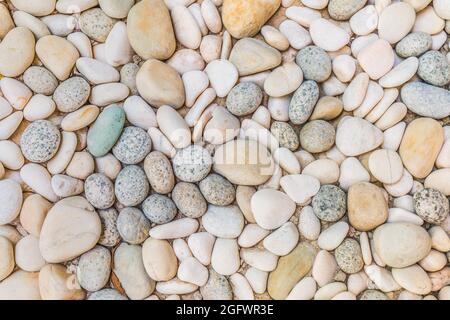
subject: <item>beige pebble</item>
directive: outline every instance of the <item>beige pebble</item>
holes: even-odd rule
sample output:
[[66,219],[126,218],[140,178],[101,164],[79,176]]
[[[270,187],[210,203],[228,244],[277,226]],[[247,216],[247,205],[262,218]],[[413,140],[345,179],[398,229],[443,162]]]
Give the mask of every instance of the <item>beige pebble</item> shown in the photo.
[[333,59],[332,64],[333,72],[338,79],[343,82],[349,82],[353,77],[355,73],[356,69],[356,62],[351,56],[347,55],[339,55]]
[[[383,39],[379,39],[363,48],[359,53],[357,57],[359,63],[363,69],[369,76],[372,80],[377,80],[383,76],[391,70],[394,65],[394,54],[392,49],[390,45],[387,41]],[[385,59],[376,59],[381,56]]]
[[406,268],[399,269],[395,268],[392,269],[392,274],[397,283],[404,288],[409,291],[416,294],[423,295],[428,294],[431,290],[431,282],[427,274],[420,266],[416,265],[411,266]]
[[24,84],[16,79],[4,77],[0,81],[0,88],[4,96],[15,110],[23,110],[26,105],[32,97],[32,93],[30,89]]
[[417,14],[413,29],[412,31],[416,32],[421,31],[432,35],[436,34],[440,32],[444,29],[445,25],[445,21],[437,15],[433,7],[429,6]]
[[181,75],[188,71],[197,70],[203,70],[205,66],[205,62],[202,57],[197,51],[190,49],[182,49],[175,52],[173,56],[168,60],[167,59],[167,64],[177,71]]
[[32,189],[37,193],[41,195],[47,199],[53,202],[58,201],[58,196],[54,192],[51,186],[51,178],[50,174],[45,167],[38,164],[32,163],[28,163],[22,167],[20,171],[20,175],[24,182]]
[[267,43],[273,47],[281,51],[287,50],[288,49],[290,44],[288,39],[279,30],[274,27],[269,25],[265,25],[261,30],[261,33]]
[[403,167],[402,162],[400,156],[396,152],[391,150],[381,149],[382,150],[377,150],[371,153],[369,160],[369,167],[372,174],[378,180],[383,183],[388,184],[392,184],[398,182],[401,178],[403,174]]
[[220,57],[222,46],[222,39],[220,36],[214,35],[207,35],[202,38],[202,41],[200,45],[200,52],[202,57],[206,63],[219,59]]
[[46,263],[40,252],[39,245],[39,240],[36,236],[29,235],[19,240],[15,247],[15,261],[18,267],[22,270],[32,272],[39,271]]
[[321,13],[318,11],[307,7],[291,6],[286,9],[285,13],[288,18],[296,22],[305,27],[309,27],[312,22],[317,19],[321,18]]
[[20,75],[30,66],[33,61],[34,57],[35,42],[33,34],[28,28],[22,27],[17,27],[8,32],[0,44],[0,72],[3,76],[10,77],[16,77]]
[[240,266],[239,249],[236,239],[231,239],[217,238],[214,245],[211,258],[211,266],[217,273],[228,276],[237,272]]
[[374,5],[369,5],[356,12],[350,19],[350,26],[353,32],[357,35],[367,35],[377,29],[378,23],[378,14],[376,9]]
[[386,89],[384,90],[384,94],[382,98],[373,108],[365,118],[368,122],[374,123],[379,119],[382,117],[382,116],[388,109],[397,98],[399,94],[399,92],[397,88],[389,88],[391,89]]
[[66,169],[66,174],[67,174],[75,178],[84,180],[91,174],[94,172],[94,160],[92,156],[87,152],[75,152],[69,164]]
[[25,119],[29,121],[42,120],[47,118],[52,115],[56,108],[55,102],[50,98],[41,94],[35,94],[29,101],[25,107],[23,113]]
[[333,184],[338,181],[340,175],[339,168],[338,164],[334,161],[330,159],[319,159],[308,164],[303,170],[302,173],[303,174],[315,177],[319,180],[320,184]]
[[192,234],[188,238],[188,244],[191,251],[195,258],[197,258],[202,264],[206,266],[210,264],[211,260],[211,256],[215,240],[214,236],[207,232],[200,232]]
[[47,169],[52,175],[62,173],[66,168],[74,155],[77,143],[77,138],[75,133],[63,131],[61,136],[62,139],[61,144],[56,154],[47,164]]
[[352,111],[356,109],[360,106],[363,101],[366,94],[369,83],[369,77],[367,73],[361,73],[356,76],[353,79],[345,90],[342,99],[344,107],[344,110],[348,111]]
[[399,122],[399,123],[390,128],[385,130],[383,134],[384,135],[384,139],[383,143],[382,148],[397,151],[401,143],[404,132],[406,127],[406,123],[404,122]]
[[298,204],[305,204],[319,191],[320,185],[320,181],[316,177],[304,174],[294,174],[292,175],[286,175],[281,178],[280,183],[282,188],[286,193],[289,197],[293,201]]
[[388,6],[382,11],[379,18],[378,29],[378,34],[381,39],[386,39],[389,43],[393,44],[398,42],[410,32],[414,25],[416,15],[413,7],[407,3],[399,2],[400,3],[395,3]]
[[317,243],[320,248],[328,251],[332,251],[340,245],[346,236],[349,230],[349,225],[345,222],[341,221],[333,224],[329,227],[323,231],[321,233],[318,239]]
[[303,80],[303,73],[300,67],[296,63],[292,62],[289,62],[273,70],[270,74],[266,79],[264,83],[264,91],[270,96],[279,98],[287,95],[295,91],[299,87]]
[[202,37],[200,29],[195,19],[192,15],[190,11],[184,6],[175,6],[171,11],[171,16],[175,34],[177,40],[185,47],[191,49],[197,49],[200,45],[201,39]]
[[142,251],[144,266],[148,274],[153,280],[158,281],[166,281],[172,279],[176,275],[177,269],[177,259],[172,248],[169,243],[165,240],[160,240],[149,238],[143,243]]
[[291,47],[295,49],[299,50],[303,48],[312,43],[311,37],[307,30],[297,23],[291,20],[287,19],[280,24],[279,29],[282,34],[288,41]]
[[7,278],[3,280],[0,284],[0,299],[5,300],[41,300],[41,295],[40,295],[38,279],[39,273],[37,272],[27,272],[22,270],[18,270]]
[[47,200],[39,194],[34,194],[27,197],[24,202],[20,214],[20,221],[25,230],[35,237],[39,237],[42,225],[48,212],[52,206],[52,203]]
[[419,63],[418,59],[415,57],[410,57],[403,61],[381,78],[379,80],[379,84],[385,88],[390,88],[397,87],[405,83],[413,77],[418,69]]
[[380,102],[384,95],[384,91],[382,87],[376,82],[371,80],[368,85],[366,94],[360,106],[355,110],[354,109],[353,115],[357,117],[363,118],[370,113],[373,108]]
[[313,21],[310,25],[310,32],[312,40],[314,44],[323,49],[327,51],[336,51],[340,49],[344,46],[349,43],[350,37],[347,32],[331,22],[323,18],[321,18]]
[[19,146],[13,142],[9,140],[0,141],[0,161],[6,169],[15,170],[19,170],[23,165],[25,161]]
[[11,137],[20,125],[21,122],[23,118],[23,112],[21,111],[17,111],[0,121],[0,138],[1,140],[5,140]]

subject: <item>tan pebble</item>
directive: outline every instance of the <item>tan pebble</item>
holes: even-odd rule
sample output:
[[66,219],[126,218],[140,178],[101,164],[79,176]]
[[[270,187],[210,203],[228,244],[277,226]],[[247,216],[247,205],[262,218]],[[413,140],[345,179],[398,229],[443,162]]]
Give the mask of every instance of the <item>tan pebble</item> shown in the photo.
[[36,237],[39,237],[42,225],[48,212],[52,206],[52,203],[47,200],[39,194],[33,194],[26,198],[23,204],[20,214],[20,222],[24,229],[28,232]]

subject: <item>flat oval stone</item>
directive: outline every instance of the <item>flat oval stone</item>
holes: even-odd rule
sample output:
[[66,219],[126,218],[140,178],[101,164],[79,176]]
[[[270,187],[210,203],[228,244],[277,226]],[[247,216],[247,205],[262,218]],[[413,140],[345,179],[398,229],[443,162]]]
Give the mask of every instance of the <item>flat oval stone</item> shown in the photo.
[[224,207],[209,205],[208,210],[202,217],[202,223],[204,227],[209,233],[213,235],[221,238],[232,239],[237,238],[241,233],[244,227],[244,217],[240,209],[236,206],[228,206]]
[[379,84],[385,88],[390,88],[397,87],[405,83],[412,78],[415,74],[418,68],[419,64],[419,60],[415,57],[409,57],[396,66],[389,72],[381,78],[379,80]]
[[151,186],[153,190],[159,193],[164,194],[171,192],[174,186],[175,182],[174,174],[171,163],[167,157],[162,153],[158,151],[153,151],[145,157],[144,165],[144,169]]
[[68,261],[93,248],[100,237],[101,233],[101,221],[94,209],[83,197],[70,197],[57,202],[48,213],[42,227],[39,241],[39,245],[42,255],[47,262],[58,263]]
[[[291,93],[297,89],[300,85],[303,80],[303,76],[302,69],[293,62],[289,62],[275,69],[266,79],[264,83],[264,90],[269,96],[274,97],[282,97],[287,95]],[[283,86],[279,85],[283,82]]]
[[156,281],[166,281],[172,279],[176,275],[177,271],[177,259],[173,250],[171,246],[168,241],[164,240],[159,240],[151,238],[148,238],[144,243],[142,247],[142,256],[145,269],[150,278]]
[[169,11],[162,0],[144,0],[134,5],[128,13],[127,24],[128,37],[131,45],[136,53],[145,59],[159,59],[164,60],[170,58],[174,52],[176,47],[176,41]]
[[196,184],[184,182],[179,182],[174,187],[171,194],[172,198],[180,212],[184,215],[191,218],[198,218],[202,216],[206,212],[207,208],[207,203]]
[[386,40],[392,44],[396,43],[406,36],[411,30],[414,25],[416,15],[414,9],[410,4],[403,2],[394,3],[384,8],[380,15],[379,19],[378,28],[378,33],[379,37]]
[[414,56],[416,57],[419,56],[430,49],[432,45],[432,37],[428,33],[422,32],[412,32],[406,36],[396,45],[395,49],[397,53],[400,57],[406,58]]
[[81,77],[71,77],[63,82],[58,86],[54,92],[53,97],[59,111],[68,113],[75,111],[85,104],[87,101],[91,92],[91,89],[89,83]]
[[402,101],[405,103],[409,110],[419,115],[436,119],[441,119],[450,115],[450,91],[421,82],[415,81],[416,82],[411,82],[402,87],[401,94]]
[[363,7],[365,6],[366,0],[330,0],[328,4],[328,12],[333,19],[338,20],[347,20],[355,13]]
[[34,53],[35,41],[33,35],[29,29],[22,27],[17,27],[7,33],[0,45],[0,74],[7,77],[16,77],[22,74],[31,64],[34,58]]
[[114,105],[107,108],[102,112],[100,114],[88,132],[87,139],[87,147],[90,153],[96,157],[100,157],[106,155],[114,145],[118,139],[122,131],[125,121],[125,114],[124,109],[116,105]]
[[392,275],[395,281],[402,287],[409,291],[415,294],[421,295],[425,295],[431,292],[432,286],[431,280],[427,274],[420,266],[416,265],[411,266],[406,268],[396,269],[398,268],[392,268]]
[[313,21],[310,26],[310,32],[312,40],[315,45],[327,51],[336,51],[340,49],[350,42],[350,37],[348,33],[343,29],[324,18],[320,18]]
[[22,196],[22,191],[20,185],[16,181],[9,179],[0,180],[0,198],[2,205],[0,212],[0,225],[4,225],[11,222],[19,215],[22,204],[23,197]]
[[251,202],[251,206],[256,222],[263,228],[270,230],[276,229],[285,223],[293,214],[296,207],[295,202],[288,197],[285,193],[268,188],[257,191],[252,197]]
[[306,122],[310,116],[318,100],[319,96],[319,88],[316,82],[309,80],[304,82],[303,82],[294,94],[291,100],[289,107],[289,118],[293,124],[302,124]]
[[[365,72],[369,75],[372,80],[377,80],[383,76],[391,70],[394,65],[394,53],[390,44],[385,39],[379,39],[366,46],[358,53],[357,58],[359,63]],[[383,59],[377,59],[377,57],[383,57]]]
[[430,237],[424,228],[413,224],[397,222],[385,224],[377,228],[373,235],[375,250],[384,263],[392,267],[401,268],[409,266],[419,261],[429,254],[431,247],[431,242]]

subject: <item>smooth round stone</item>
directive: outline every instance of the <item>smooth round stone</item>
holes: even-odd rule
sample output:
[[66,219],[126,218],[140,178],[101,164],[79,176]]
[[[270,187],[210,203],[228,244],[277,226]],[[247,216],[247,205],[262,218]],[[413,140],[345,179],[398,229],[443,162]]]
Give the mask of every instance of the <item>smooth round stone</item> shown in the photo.
[[171,12],[171,16],[176,38],[179,43],[184,47],[191,49],[197,49],[200,45],[201,40],[202,36],[201,31],[194,17],[191,13],[187,7],[179,5],[172,8]]
[[[38,18],[24,11],[16,11],[12,13],[13,20],[17,27],[25,27],[29,29],[34,35],[38,39],[46,35],[50,35],[50,31],[48,26],[44,22],[44,20],[49,20],[58,21],[62,20],[58,15],[55,19],[54,17],[41,20]],[[73,17],[62,17],[73,21]],[[68,27],[73,28],[73,24]]]
[[56,89],[54,93],[53,98],[56,104],[59,111],[64,112],[70,112],[74,111],[78,109],[86,103],[89,97],[91,91],[90,86],[87,81],[80,77],[73,77],[66,80],[59,85]]
[[334,254],[336,261],[338,265],[341,270],[348,274],[353,274],[359,272],[363,268],[364,264],[361,248],[359,244],[355,239],[347,238],[337,247]]
[[76,111],[66,115],[61,122],[61,128],[65,131],[73,132],[81,129],[85,128],[95,121],[99,114],[100,110],[97,106],[91,105],[87,105],[82,107]]
[[286,122],[278,121],[273,121],[270,130],[271,132],[277,139],[281,147],[283,147],[293,151],[297,150],[299,146],[299,138],[297,134],[291,125]]
[[369,82],[369,76],[365,73],[362,72],[355,76],[348,86],[345,90],[342,98],[345,111],[352,111],[360,107],[364,100],[367,93]]
[[107,37],[114,25],[115,20],[109,17],[99,8],[95,8],[83,12],[80,16],[79,21],[80,27],[82,32],[94,40],[101,43],[105,42]]
[[167,223],[174,219],[177,213],[177,208],[175,204],[171,199],[166,196],[158,194],[153,194],[146,199],[142,204],[142,209],[145,215],[150,221],[154,223],[161,224]]
[[320,250],[315,259],[311,274],[313,278],[317,283],[321,287],[322,287],[332,282],[338,270],[338,266],[337,265],[336,260],[332,254],[325,250]]
[[421,55],[430,49],[432,45],[432,40],[431,36],[427,33],[423,32],[412,32],[406,36],[396,45],[395,49],[397,53],[400,57],[406,58],[414,56],[416,57]]
[[151,105],[157,107],[164,105],[168,105],[177,108],[181,107],[185,100],[185,92],[183,83],[181,78],[177,71],[167,64],[157,60],[152,59],[146,61],[141,67],[136,76],[136,82],[137,88],[141,96]]
[[171,163],[167,157],[162,153],[158,151],[153,151],[145,158],[144,165],[144,169],[151,186],[152,190],[162,194],[166,194],[172,191],[174,186],[175,182],[173,171]]
[[142,255],[145,269],[150,278],[156,281],[166,281],[172,279],[176,275],[177,271],[177,259],[173,250],[168,241],[149,238],[144,242],[142,249]]
[[288,196],[298,204],[303,205],[309,202],[311,198],[319,191],[320,185],[319,180],[315,177],[304,174],[293,174],[291,175],[286,175],[280,179],[279,183],[283,190]]
[[328,159],[319,159],[314,161],[309,164],[303,169],[302,174],[309,175],[315,177],[319,180],[321,184],[331,184],[336,183],[339,179],[339,166],[334,160]]
[[95,168],[95,163],[93,158],[91,154],[87,152],[83,151],[81,152],[75,152],[69,164],[66,169],[66,174],[72,177],[79,179],[86,179],[89,175],[93,173]]
[[82,181],[66,175],[57,174],[52,177],[51,182],[52,188],[56,195],[62,198],[78,195],[82,193],[84,188]]
[[[287,95],[295,91],[300,85],[303,80],[303,76],[302,69],[300,69],[298,65],[293,62],[288,62],[272,71],[269,75],[264,82],[264,90],[269,96],[274,97],[282,97]],[[279,85],[283,82],[283,86]]]
[[21,137],[20,144],[22,152],[26,159],[33,162],[40,163],[50,160],[57,153],[61,139],[61,134],[54,124],[46,120],[39,120],[33,122],[26,128]]
[[343,117],[339,123],[336,132],[336,146],[341,152],[347,156],[357,156],[372,150],[381,145],[383,141],[383,132],[366,120],[356,117]]
[[314,213],[312,207],[308,206],[303,208],[300,212],[298,224],[298,229],[299,227],[300,234],[308,240],[315,240],[319,237],[321,226],[320,221]]
[[285,223],[293,214],[295,210],[295,202],[290,199],[286,194],[276,190],[270,189],[263,189],[256,192],[252,197],[251,202],[251,206],[256,222],[263,228],[270,230],[276,229]]
[[116,105],[112,105],[102,111],[88,132],[87,139],[87,148],[92,155],[96,157],[101,157],[107,154],[118,140],[123,128],[125,121],[125,114],[124,109]]
[[310,30],[311,38],[314,44],[324,50],[329,51],[337,51],[349,43],[350,37],[347,31],[326,19],[322,18],[313,21],[310,25]]
[[215,60],[220,59],[221,52],[222,46],[222,38],[218,36],[214,35],[207,35],[202,38],[202,41],[199,48],[202,58],[206,61],[204,62],[208,63]]
[[39,3],[30,2],[25,0],[13,0],[11,1],[15,8],[26,12],[32,15],[37,17],[44,16],[51,14],[54,10],[56,1],[54,0],[47,0],[39,1]]
[[312,204],[314,212],[318,218],[324,221],[331,222],[337,221],[344,216],[346,209],[346,196],[344,191],[337,187],[332,185],[323,185],[319,190],[317,194],[313,197]]
[[102,233],[100,238],[98,244],[109,247],[115,246],[120,240],[120,236],[116,224],[117,226],[118,213],[116,209],[112,208],[105,210],[99,210],[98,213],[101,220],[102,229]]
[[207,203],[198,187],[194,183],[180,182],[175,185],[172,191],[171,195],[173,200],[177,207],[184,216],[191,218],[199,218],[206,212],[207,208]]
[[398,2],[390,5],[383,9],[381,13],[379,18],[378,29],[378,33],[379,37],[386,40],[392,44],[396,43],[405,37],[411,30],[414,25],[416,15],[414,9],[410,4],[402,2]]
[[417,73],[423,80],[433,85],[438,86],[442,86],[447,85],[450,81],[450,64],[445,56],[441,53],[437,51],[430,50],[424,54],[419,58],[419,65]]
[[280,258],[277,265],[276,269],[269,274],[267,290],[271,297],[278,300],[285,299],[298,282],[309,272],[312,267],[317,251],[313,246],[305,242],[301,242],[293,251],[287,255]]
[[85,253],[80,257],[77,268],[77,278],[80,286],[88,291],[96,291],[102,289],[108,282],[111,270],[111,254],[109,250],[101,246],[96,246],[96,247]]
[[207,176],[207,177],[200,181],[199,186],[200,190],[208,203],[215,205],[222,206],[226,206],[234,202],[235,198],[236,192],[233,185],[227,180],[221,176],[213,173]]
[[301,130],[299,135],[302,148],[309,152],[314,153],[318,153],[326,151],[330,149],[334,145],[335,139],[335,131],[333,126],[327,122],[322,120],[314,120],[305,124]]
[[447,182],[450,176],[450,168],[443,168],[445,169],[441,169],[433,171],[425,180],[424,184],[425,188],[430,188],[438,190],[443,194],[446,196],[450,196],[450,189]]
[[173,160],[173,166],[174,172],[176,177],[183,181],[188,182],[197,182],[201,180],[207,176],[211,169],[212,163],[212,159],[208,151],[204,148],[200,146],[196,145],[191,145],[179,151],[175,156]]
[[134,5],[128,13],[127,22],[128,37],[131,45],[136,53],[144,59],[156,59],[165,60],[171,57],[175,50],[176,46],[176,41],[169,11],[162,0],[144,0]]
[[401,94],[402,101],[405,103],[409,110],[419,115],[436,119],[441,119],[450,115],[450,91],[440,88],[418,81],[414,81],[407,84],[402,87]]
[[354,14],[364,6],[366,2],[365,0],[330,0],[328,4],[328,12],[333,19],[338,20],[347,20]]
[[319,88],[316,82],[310,80],[303,82],[300,86],[295,92],[291,100],[289,107],[289,118],[293,124],[302,124],[306,122],[312,113],[315,106],[318,100],[319,96]]
[[373,5],[368,5],[360,10],[351,17],[349,22],[351,29],[355,34],[360,35],[367,35],[374,31],[378,25],[378,13],[376,7]]
[[392,268],[392,275],[396,282],[402,287],[411,292],[415,294],[421,295],[425,295],[429,293],[432,288],[432,284],[430,279],[426,272],[418,265],[413,265],[406,268],[396,269],[398,268]]
[[224,276],[217,273],[214,269],[210,268],[209,271],[209,275],[207,283],[204,286],[200,287],[200,292],[204,300],[232,300],[233,296],[231,285],[229,284],[228,279]]
[[403,165],[400,157],[395,151],[384,149],[380,149],[372,152],[369,158],[369,167],[370,171],[375,178],[379,181],[386,184],[392,184],[398,182],[401,178],[403,174]]
[[129,90],[127,86],[121,83],[116,82],[112,83],[101,84],[93,87],[91,95],[89,99],[90,103],[101,107],[105,107],[111,104],[125,100],[129,95]]
[[298,244],[299,234],[297,227],[291,222],[287,222],[264,239],[263,244],[266,249],[273,253],[277,255],[282,256],[289,254],[294,248]]
[[287,50],[289,47],[289,42],[287,38],[276,28],[272,26],[266,25],[261,28],[261,34],[264,38],[264,39],[268,44],[281,51]]
[[0,280],[2,280],[8,277],[13,271],[15,266],[14,253],[14,248],[12,243],[6,237],[0,236]]
[[58,85],[58,81],[54,75],[50,71],[45,68],[37,66],[31,66],[24,72],[23,76],[23,80],[26,85],[34,92],[38,94],[48,95],[52,95],[56,89]]
[[367,182],[360,182],[351,185],[348,191],[348,217],[351,225],[358,230],[363,231],[368,231],[373,229],[384,223],[388,216],[388,206],[381,188]]
[[274,172],[273,160],[266,147],[253,140],[244,140],[238,139],[226,143],[218,147],[215,151],[213,161],[214,165],[213,169],[216,173],[220,174],[233,183],[239,185],[259,185],[265,183]]
[[208,210],[202,217],[202,224],[206,230],[211,234],[218,237],[222,238],[231,239],[237,238],[241,233],[244,227],[244,217],[240,209],[236,206],[226,206],[224,207],[220,206],[208,205]]
[[127,63],[121,68],[120,73],[120,82],[124,84],[130,89],[131,95],[137,95],[138,93],[137,87],[136,84],[136,77],[139,70],[140,69],[138,65],[134,63]]
[[41,231],[42,225],[48,212],[53,204],[38,194],[34,194],[27,197],[23,203],[22,209],[20,215],[20,222],[23,228],[29,233],[35,236],[35,237],[39,237]]
[[313,46],[308,46],[308,47],[301,49],[298,53],[296,57],[296,62],[300,67],[303,73],[305,79],[309,80],[313,80],[317,82],[322,82],[328,79],[331,74],[332,67],[331,64],[331,60],[327,53],[323,49],[319,47]]
[[[102,61],[86,57],[82,57],[77,60],[76,65],[78,71],[90,82],[94,84],[100,84],[112,82],[117,82],[120,76],[117,70],[107,63]],[[113,50],[108,48],[110,52]]]
[[[391,46],[388,41],[383,39],[379,39],[366,46],[361,50],[357,56],[357,59],[363,70],[369,75],[372,80],[377,80],[383,76],[391,70],[394,65],[394,53]],[[377,57],[384,57],[384,59],[377,59]]]
[[7,77],[16,77],[22,74],[32,63],[34,58],[35,40],[33,34],[28,28],[22,27],[17,27],[8,32],[0,44],[0,74]]
[[414,26],[413,31],[422,31],[432,35],[436,34],[442,31],[445,27],[445,21],[440,17],[436,13],[436,12],[432,6],[429,6],[417,14],[416,20]]
[[311,37],[307,30],[300,25],[296,22],[289,19],[287,19],[280,24],[278,28],[282,35],[287,39],[289,43],[292,48],[297,50],[303,48],[308,45],[312,43]]
[[118,300],[128,300],[128,299],[115,289],[107,288],[100,290],[92,293],[88,298],[88,300],[103,300],[107,301]]
[[447,217],[449,213],[449,201],[440,191],[433,189],[425,188],[415,193],[414,194],[414,208],[416,213],[423,219],[428,223],[437,224],[441,224]]
[[122,169],[116,178],[114,187],[117,200],[121,203],[126,206],[135,206],[139,204],[147,197],[149,190],[149,184],[144,170],[140,167],[136,165],[131,165]]
[[70,197],[57,202],[48,213],[41,230],[39,247],[42,255],[47,262],[58,263],[68,261],[93,248],[100,237],[101,231],[101,222],[97,214],[88,201],[81,197]]
[[334,58],[332,62],[332,66],[333,72],[340,81],[345,82],[349,82],[353,77],[356,71],[356,64],[354,59],[349,55],[343,54]]
[[50,98],[46,96],[41,94],[37,94],[30,99],[23,112],[24,118],[29,121],[42,120],[47,118],[52,115],[56,108],[54,101]]
[[223,98],[227,96],[237,82],[239,77],[238,71],[232,63],[227,60],[221,59],[212,61],[206,66],[205,71],[208,76],[211,86],[216,92],[217,96]]
[[3,39],[9,31],[13,29],[15,23],[12,18],[8,7],[2,4],[0,7],[0,13],[1,21],[2,21],[0,25],[0,38]]
[[400,146],[399,153],[406,169],[416,178],[425,178],[431,172],[436,159],[443,144],[444,135],[441,125],[435,120],[428,118],[418,118],[410,123],[407,127]]
[[341,100],[335,97],[328,96],[324,96],[318,100],[313,112],[310,117],[310,120],[331,120],[337,117],[343,110],[343,104]]
[[138,208],[128,207],[121,210],[118,217],[117,222],[117,229],[122,239],[127,242],[131,244],[139,244],[145,241],[148,237],[148,233],[150,229],[151,225],[144,215]]
[[214,270],[220,274],[230,276],[238,271],[240,264],[239,252],[239,248],[236,239],[229,239],[217,238],[214,244],[211,260],[211,266]]
[[242,116],[247,115],[254,112],[259,106],[262,100],[263,95],[261,89],[255,84],[251,82],[243,82],[234,87],[230,92],[227,97],[226,102],[227,109],[233,114],[237,116]]
[[125,164],[136,164],[142,161],[151,150],[151,141],[150,137],[147,132],[140,128],[131,126],[125,128],[116,144],[113,148],[112,151],[115,157],[120,161]]
[[373,235],[375,251],[382,261],[389,266],[397,268],[401,268],[409,266],[419,261],[429,254],[431,247],[431,242],[430,237],[424,228],[413,224],[400,222],[398,223],[391,223],[385,224],[377,228]]
[[51,176],[47,169],[43,166],[35,163],[28,163],[22,167],[20,171],[20,177],[22,182],[26,185],[32,190],[37,193],[43,196],[47,199],[53,202],[57,202],[59,198],[54,192],[51,185]]
[[22,204],[23,197],[22,194],[22,190],[20,186],[16,181],[9,179],[0,180],[0,199],[2,206],[0,209],[0,225],[4,225],[11,222],[19,215]]
[[383,293],[380,291],[371,289],[369,290],[365,290],[360,297],[359,300],[389,300],[389,298]]
[[95,208],[102,209],[106,209],[110,207],[114,204],[115,200],[114,191],[114,186],[111,180],[103,174],[96,173],[89,176],[86,180],[84,185],[85,195],[87,199]]
[[60,81],[66,80],[69,76],[79,56],[77,49],[68,41],[60,37],[52,35],[48,35],[39,39],[36,44],[36,53],[39,58],[46,68],[50,70]]

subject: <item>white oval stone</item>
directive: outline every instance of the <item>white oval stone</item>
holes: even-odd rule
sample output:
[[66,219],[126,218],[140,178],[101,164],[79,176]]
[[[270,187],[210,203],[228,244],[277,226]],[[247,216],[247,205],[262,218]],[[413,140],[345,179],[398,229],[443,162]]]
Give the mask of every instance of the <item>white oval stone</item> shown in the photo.
[[348,33],[343,29],[326,19],[321,18],[313,21],[310,25],[310,29],[309,29],[313,43],[326,51],[336,51],[340,49],[349,43],[350,37]]

